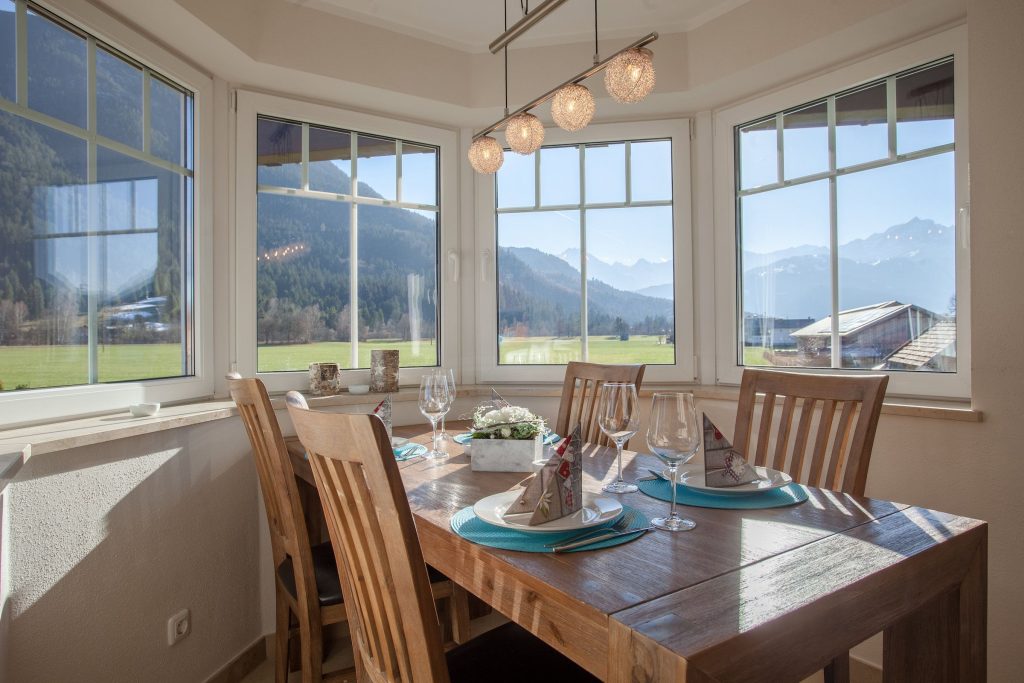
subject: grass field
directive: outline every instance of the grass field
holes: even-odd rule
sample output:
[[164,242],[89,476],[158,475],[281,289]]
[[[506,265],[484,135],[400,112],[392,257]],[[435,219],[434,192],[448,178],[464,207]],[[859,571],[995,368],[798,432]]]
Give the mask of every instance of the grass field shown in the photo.
[[765,359],[764,354],[767,349],[764,347],[744,347],[744,366],[767,366],[771,364]]
[[[0,381],[6,391],[21,387],[38,388],[84,384],[88,381],[87,347],[79,346],[18,346],[0,347]],[[181,372],[180,346],[175,344],[124,344],[99,346],[99,380],[107,382],[176,376]],[[266,346],[258,349],[259,371],[305,370],[311,362],[338,362],[343,368],[349,365],[350,344],[346,342],[322,342],[311,344]],[[589,359],[594,362],[673,364],[675,348],[672,344],[660,344],[657,336],[633,335],[627,343],[612,337],[590,337]],[[525,338],[505,338],[500,345],[501,362],[505,364],[560,364],[580,358],[580,338],[529,337]],[[432,342],[420,342],[415,350],[412,342],[362,342],[359,347],[360,367],[368,367],[371,348],[399,349],[403,366],[427,366],[436,364],[436,348]]]

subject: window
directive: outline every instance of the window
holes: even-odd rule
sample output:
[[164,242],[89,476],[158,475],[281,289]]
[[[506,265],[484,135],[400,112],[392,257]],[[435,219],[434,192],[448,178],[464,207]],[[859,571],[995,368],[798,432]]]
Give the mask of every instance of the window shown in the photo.
[[743,366],[889,372],[891,393],[951,397],[969,397],[969,285],[967,243],[966,110],[954,94],[966,90],[962,31],[953,30],[716,114],[716,241],[718,245],[719,379],[735,383]]
[[[0,386],[8,391],[192,376],[196,368],[193,317],[193,229],[194,219],[193,92],[93,36],[30,3],[0,0]],[[98,402],[87,409],[103,409]]]
[[673,139],[658,138],[547,146],[528,156],[506,153],[504,165],[496,175],[497,351],[498,366],[537,365],[562,365],[574,359],[605,363],[641,363],[673,366],[676,362],[675,274],[673,190]]
[[261,116],[257,123],[257,318],[258,372],[304,371],[312,361],[336,360],[342,368],[368,368],[372,348],[398,348],[403,367],[438,365],[438,148],[387,137]]
[[459,355],[458,288],[440,284],[458,281],[457,211],[444,209],[456,205],[457,135],[451,131],[259,93],[237,92],[235,328],[231,367],[245,375],[258,374],[272,392],[308,387],[308,365],[313,362],[334,362],[344,369],[346,384],[367,384],[371,352],[375,349],[399,349],[402,384],[417,383],[427,368],[453,364]]

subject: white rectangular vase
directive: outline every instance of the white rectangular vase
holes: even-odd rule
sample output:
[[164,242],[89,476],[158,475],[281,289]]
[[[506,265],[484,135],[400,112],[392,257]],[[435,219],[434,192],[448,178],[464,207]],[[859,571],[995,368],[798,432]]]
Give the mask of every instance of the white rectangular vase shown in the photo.
[[473,439],[470,452],[471,468],[475,471],[520,472],[533,472],[533,462],[542,458],[544,449],[541,435],[537,435],[534,439],[526,440],[498,439]]

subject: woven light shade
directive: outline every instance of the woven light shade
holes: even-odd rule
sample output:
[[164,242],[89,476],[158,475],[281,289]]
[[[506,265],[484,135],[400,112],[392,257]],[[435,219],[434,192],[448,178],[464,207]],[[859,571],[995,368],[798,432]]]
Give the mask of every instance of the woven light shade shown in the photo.
[[592,95],[587,87],[577,84],[569,84],[558,90],[553,99],[552,106],[552,116],[556,124],[563,129],[572,132],[579,131],[590,123],[595,111],[595,103]]
[[537,117],[529,113],[522,113],[509,120],[505,131],[506,141],[511,149],[520,154],[530,154],[539,149],[543,142],[545,132],[542,124]]
[[605,85],[608,92],[616,101],[623,103],[635,103],[640,101],[651,92],[655,84],[655,70],[653,64],[653,53],[645,48],[635,48],[624,52],[617,56],[607,67],[605,71]]
[[494,137],[484,136],[473,141],[468,152],[468,158],[471,165],[476,172],[484,174],[493,174],[501,168],[504,160],[504,153],[502,147]]

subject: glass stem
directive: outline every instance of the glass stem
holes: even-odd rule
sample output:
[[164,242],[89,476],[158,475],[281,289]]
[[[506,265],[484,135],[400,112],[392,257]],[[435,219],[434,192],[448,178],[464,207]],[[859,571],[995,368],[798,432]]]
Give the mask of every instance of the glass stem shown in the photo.
[[616,441],[617,453],[617,459],[616,457],[617,465],[617,482],[623,483],[624,481],[622,474],[622,455],[623,445],[621,441]]
[[677,470],[677,465],[671,464],[669,469],[672,491],[670,513],[669,519],[672,520],[676,519],[676,504],[677,492],[676,488]]
[[442,416],[441,421],[441,431],[443,434],[446,433],[446,416]]
[[431,448],[432,452],[437,452],[437,418],[431,418],[432,431],[432,435]]

